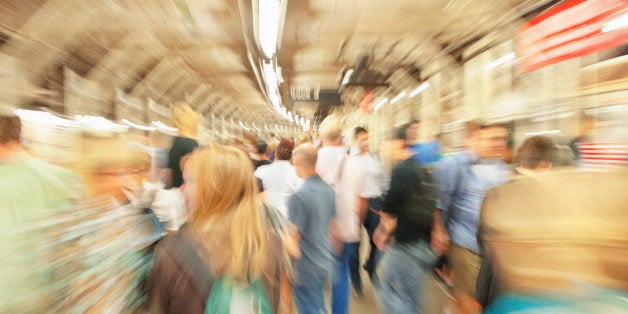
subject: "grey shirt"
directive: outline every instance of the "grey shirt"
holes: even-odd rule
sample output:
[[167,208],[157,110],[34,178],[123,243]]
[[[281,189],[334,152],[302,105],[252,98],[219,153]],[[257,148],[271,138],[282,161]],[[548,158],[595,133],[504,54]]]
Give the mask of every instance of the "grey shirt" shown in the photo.
[[296,227],[301,236],[299,243],[301,251],[301,258],[294,261],[295,271],[298,279],[305,281],[314,279],[325,280],[327,275],[332,269],[332,258],[329,240],[329,227],[330,221],[335,215],[335,191],[317,175],[306,179],[302,187],[290,197],[288,203],[289,219]]

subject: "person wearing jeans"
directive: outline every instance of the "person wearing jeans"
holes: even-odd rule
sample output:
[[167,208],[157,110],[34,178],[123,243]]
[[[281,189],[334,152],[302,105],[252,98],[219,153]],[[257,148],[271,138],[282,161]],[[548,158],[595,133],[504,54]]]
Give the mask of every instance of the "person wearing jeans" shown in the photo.
[[323,181],[316,171],[317,153],[316,148],[310,144],[304,144],[296,148],[293,154],[293,162],[299,176],[305,180],[302,187],[288,199],[288,214],[291,225],[284,236],[286,248],[294,263],[294,278],[292,285],[294,299],[299,313],[326,313],[323,295],[323,284],[327,281],[329,274],[333,267],[333,261],[329,233],[334,233],[336,216],[335,201],[335,193],[332,187]]
[[430,245],[430,235],[433,222],[432,212],[435,202],[435,197],[431,187],[431,180],[427,171],[418,165],[408,147],[406,138],[418,128],[418,122],[412,122],[398,129],[397,137],[405,142],[407,159],[395,166],[392,173],[390,187],[385,196],[381,214],[383,219],[375,233],[384,235],[384,239],[394,234],[395,241],[389,246],[378,244],[379,248],[386,248],[386,252],[377,271],[376,287],[386,313],[420,313],[425,311],[419,303],[422,297],[420,289],[426,276],[434,266],[438,258],[438,254],[433,251]]

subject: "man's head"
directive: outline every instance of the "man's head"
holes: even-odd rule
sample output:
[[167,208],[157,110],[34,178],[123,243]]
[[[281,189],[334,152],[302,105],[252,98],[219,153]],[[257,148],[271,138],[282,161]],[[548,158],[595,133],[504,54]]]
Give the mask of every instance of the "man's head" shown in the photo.
[[365,128],[360,127],[356,127],[354,133],[355,138],[355,142],[361,153],[367,152],[369,148],[369,142],[368,144],[369,139],[368,132]]
[[416,144],[418,142],[419,134],[420,121],[413,119],[407,124],[406,131],[406,142],[408,146]]
[[418,137],[418,133],[420,122],[417,120],[413,120],[397,128],[394,135],[396,140],[404,141],[404,146],[410,146],[416,143]]
[[516,162],[518,166],[527,169],[537,170],[546,169],[550,169],[553,163],[554,163],[558,160],[559,150],[557,146],[550,138],[542,136],[535,136],[530,138],[529,138],[521,145],[517,151]]
[[337,116],[329,116],[322,121],[319,128],[320,136],[324,147],[325,146],[338,146],[342,144],[342,136],[341,123]]
[[292,161],[297,170],[299,177],[303,178],[307,178],[311,176],[316,174],[316,167],[318,152],[316,148],[311,143],[307,143],[299,146],[294,150],[293,154]]
[[257,152],[258,156],[262,156],[262,157],[266,156],[267,151],[268,149],[268,145],[266,141],[260,140],[257,144]]
[[20,118],[16,115],[12,115],[10,114],[6,115],[0,114],[0,146],[7,149],[13,150],[19,147],[21,132],[21,123]]
[[491,125],[483,125],[473,132],[472,137],[472,146],[480,158],[490,159],[503,158],[506,150],[508,133],[506,126],[495,124]]

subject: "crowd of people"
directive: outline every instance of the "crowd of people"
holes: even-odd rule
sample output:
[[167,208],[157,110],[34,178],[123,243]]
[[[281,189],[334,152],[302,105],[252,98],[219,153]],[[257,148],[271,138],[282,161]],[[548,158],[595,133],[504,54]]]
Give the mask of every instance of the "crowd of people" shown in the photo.
[[[132,203],[145,214],[153,216],[162,236],[154,248],[150,270],[145,281],[146,310],[152,313],[349,313],[351,296],[364,297],[361,269],[365,270],[377,292],[378,304],[385,313],[429,313],[433,293],[425,283],[433,279],[443,283],[454,297],[437,310],[453,313],[507,313],[515,311],[568,312],[588,313],[627,310],[628,265],[624,256],[628,224],[626,171],[594,173],[562,166],[555,140],[541,136],[530,137],[518,148],[513,164],[505,163],[508,130],[504,125],[469,123],[462,152],[444,156],[439,142],[418,143],[421,122],[413,120],[392,132],[400,147],[392,155],[392,170],[387,172],[379,155],[369,149],[369,130],[360,126],[351,131],[353,146],[347,145],[341,120],[331,115],[319,125],[318,138],[290,139],[244,137],[232,143],[200,145],[197,139],[199,116],[188,106],[180,103],[172,108],[173,125],[178,129],[169,148],[158,150],[157,159],[138,152],[111,159],[95,153],[82,175],[28,157],[20,146],[20,119],[12,115],[0,115],[0,224],[3,232],[46,211],[60,211],[93,195],[113,195],[118,202]],[[22,304],[0,303],[0,311],[20,311]],[[369,256],[360,258],[360,242],[368,241]],[[0,246],[5,254],[15,254],[6,238]],[[332,287],[328,306],[324,293],[328,284]],[[96,145],[111,150],[114,144],[100,142]]]

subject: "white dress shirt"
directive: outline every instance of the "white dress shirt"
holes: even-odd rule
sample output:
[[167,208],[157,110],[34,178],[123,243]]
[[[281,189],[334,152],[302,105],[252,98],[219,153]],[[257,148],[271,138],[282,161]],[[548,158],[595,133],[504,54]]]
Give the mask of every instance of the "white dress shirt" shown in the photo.
[[324,181],[332,186],[336,186],[339,175],[340,167],[342,161],[347,155],[345,147],[341,146],[325,146],[318,151],[318,158],[316,166],[316,170],[319,175]]
[[302,179],[298,177],[295,167],[288,160],[277,160],[268,165],[260,166],[255,172],[255,176],[262,180],[267,204],[278,209],[278,211],[286,217],[288,217],[288,209],[287,205],[289,197],[301,187],[303,183]]

